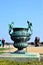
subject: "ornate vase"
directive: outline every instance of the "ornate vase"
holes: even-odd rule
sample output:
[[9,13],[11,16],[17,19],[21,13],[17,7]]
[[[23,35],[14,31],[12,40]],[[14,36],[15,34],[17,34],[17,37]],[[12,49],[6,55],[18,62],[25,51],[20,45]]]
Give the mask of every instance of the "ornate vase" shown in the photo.
[[[28,28],[16,28],[12,27],[10,28],[9,33],[11,38],[14,42],[13,46],[14,44],[14,48],[15,47],[19,49],[15,52],[20,53],[26,53],[24,52],[23,52],[23,48],[26,48],[28,45],[27,41],[31,39],[30,38],[32,34],[30,27],[31,29],[31,24],[29,29],[29,21],[28,23]],[[13,30],[13,32],[11,34],[11,30]],[[29,32],[29,30],[30,30],[30,31]],[[31,33],[30,34],[30,32],[31,32]]]

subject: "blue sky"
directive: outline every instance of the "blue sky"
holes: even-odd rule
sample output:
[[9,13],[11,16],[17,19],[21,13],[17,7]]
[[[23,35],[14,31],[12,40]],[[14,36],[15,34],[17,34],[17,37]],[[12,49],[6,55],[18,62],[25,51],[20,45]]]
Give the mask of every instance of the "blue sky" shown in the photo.
[[0,39],[4,38],[7,42],[11,42],[10,35],[9,37],[8,30],[8,24],[12,22],[13,20],[14,22],[14,27],[27,27],[27,20],[31,21],[33,25],[33,33],[31,37],[31,40],[29,41],[34,41],[34,39],[36,36],[40,37],[40,41],[43,41],[43,0],[0,0]]

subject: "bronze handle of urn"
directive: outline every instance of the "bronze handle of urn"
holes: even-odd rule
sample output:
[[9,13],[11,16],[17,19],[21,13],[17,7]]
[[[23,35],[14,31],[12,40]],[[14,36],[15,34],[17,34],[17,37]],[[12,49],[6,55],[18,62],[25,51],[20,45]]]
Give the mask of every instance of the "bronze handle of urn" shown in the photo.
[[[27,28],[32,36],[32,23],[28,21],[27,20],[28,26],[28,28]],[[9,23],[9,33],[11,37],[11,32],[13,29],[14,22],[13,21],[10,25]]]
[[13,29],[14,22],[13,21],[10,25],[9,23],[9,33],[11,37],[11,32]]
[[28,21],[27,20],[28,26],[28,30],[30,30],[31,35],[32,33],[32,23]]

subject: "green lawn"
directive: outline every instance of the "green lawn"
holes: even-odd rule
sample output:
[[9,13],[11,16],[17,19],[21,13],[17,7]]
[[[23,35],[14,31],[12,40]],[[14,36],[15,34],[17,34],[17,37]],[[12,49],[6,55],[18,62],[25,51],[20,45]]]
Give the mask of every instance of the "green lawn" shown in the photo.
[[0,48],[0,51],[6,50],[10,48]]
[[3,54],[5,52],[0,52],[0,54]]
[[5,53],[2,51],[10,49],[8,48],[0,48],[0,54]]
[[0,60],[0,65],[43,65],[43,62],[35,61],[23,62],[18,62],[7,60]]

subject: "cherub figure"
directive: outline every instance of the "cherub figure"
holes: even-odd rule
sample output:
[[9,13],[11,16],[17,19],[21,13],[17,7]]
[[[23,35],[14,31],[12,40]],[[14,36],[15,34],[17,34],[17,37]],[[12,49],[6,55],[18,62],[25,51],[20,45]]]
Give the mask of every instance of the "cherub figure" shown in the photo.
[[13,21],[10,25],[9,23],[9,35],[10,33],[13,28],[14,23]]
[[27,20],[28,26],[28,30],[29,28],[32,34],[32,23],[28,21]]

